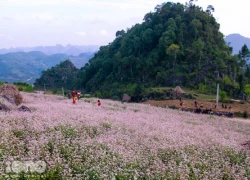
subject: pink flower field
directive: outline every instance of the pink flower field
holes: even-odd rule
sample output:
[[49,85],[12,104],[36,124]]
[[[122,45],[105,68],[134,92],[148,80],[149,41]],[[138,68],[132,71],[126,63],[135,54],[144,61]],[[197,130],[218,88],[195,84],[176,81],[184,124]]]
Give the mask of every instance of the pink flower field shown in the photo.
[[[250,179],[250,152],[241,145],[250,139],[250,123],[233,121],[225,118],[213,116],[193,114],[165,108],[152,107],[148,105],[123,103],[109,100],[101,100],[103,106],[97,107],[97,99],[80,99],[75,105],[71,101],[61,96],[35,94],[24,94],[24,105],[30,108],[32,112],[0,112],[0,175],[3,179],[15,176],[21,176],[27,179],[242,179]],[[46,162],[46,170],[42,173],[25,173],[15,174],[6,170],[6,165],[15,161],[23,162],[30,161],[34,162],[41,161]]]

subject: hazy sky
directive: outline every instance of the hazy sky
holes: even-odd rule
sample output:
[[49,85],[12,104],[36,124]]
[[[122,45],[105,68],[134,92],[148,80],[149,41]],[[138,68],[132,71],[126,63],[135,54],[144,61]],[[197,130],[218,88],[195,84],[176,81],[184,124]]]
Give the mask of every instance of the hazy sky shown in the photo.
[[[19,47],[28,47],[42,45],[53,45],[60,44],[65,45],[69,44],[76,45],[105,45],[113,41],[117,30],[126,29],[137,23],[141,23],[144,16],[148,12],[153,11],[155,6],[167,1],[159,0],[0,0],[0,48]],[[250,38],[250,27],[249,25],[250,13],[248,13],[250,3],[246,0],[228,1],[230,0],[200,0],[196,3],[200,5],[205,9],[210,4],[215,7],[214,17],[218,20],[221,25],[221,30],[224,35],[232,33],[239,33]],[[175,0],[171,1],[184,3],[188,0]]]

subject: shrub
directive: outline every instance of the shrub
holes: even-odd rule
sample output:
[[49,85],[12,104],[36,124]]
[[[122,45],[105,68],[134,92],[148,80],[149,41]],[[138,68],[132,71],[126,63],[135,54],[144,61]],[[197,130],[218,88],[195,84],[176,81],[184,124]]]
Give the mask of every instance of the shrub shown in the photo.
[[201,92],[205,92],[206,90],[206,85],[200,83],[198,86],[199,88],[200,93]]
[[225,91],[220,91],[220,100],[223,101],[227,98],[227,95]]
[[24,89],[21,85],[19,88],[18,86],[18,91],[23,91]]
[[248,95],[246,96],[250,97],[250,84],[247,84],[244,89],[244,92]]
[[57,89],[53,89],[52,92],[54,94],[56,94],[57,93]]
[[97,90],[94,94],[94,97],[100,98],[101,97],[101,93],[98,91]]
[[32,86],[33,85],[29,85],[27,86],[22,90],[25,92],[33,92],[34,90]]

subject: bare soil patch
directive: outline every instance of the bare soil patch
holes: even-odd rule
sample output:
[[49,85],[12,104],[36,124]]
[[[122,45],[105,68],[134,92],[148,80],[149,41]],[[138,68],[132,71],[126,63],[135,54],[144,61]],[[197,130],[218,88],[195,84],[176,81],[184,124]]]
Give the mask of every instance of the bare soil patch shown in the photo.
[[[229,112],[236,114],[242,113],[246,110],[248,114],[248,117],[250,117],[250,103],[246,102],[243,104],[237,101],[235,101],[231,103],[218,103],[218,108],[215,109],[215,106],[216,102],[211,100],[212,101],[204,100],[197,100],[198,106],[199,108],[202,103],[203,108],[202,106],[201,110],[209,109],[211,108],[214,113],[219,112],[224,112],[222,113]],[[145,104],[149,104],[153,106],[161,107],[165,107],[170,106],[175,107],[180,109],[183,108],[190,110],[188,111],[192,111],[195,109],[194,102],[195,100],[186,100],[184,98],[182,108],[180,105],[180,100],[149,100],[143,103]],[[227,106],[227,109],[223,108],[222,109],[222,104]],[[231,106],[231,109],[228,108]]]

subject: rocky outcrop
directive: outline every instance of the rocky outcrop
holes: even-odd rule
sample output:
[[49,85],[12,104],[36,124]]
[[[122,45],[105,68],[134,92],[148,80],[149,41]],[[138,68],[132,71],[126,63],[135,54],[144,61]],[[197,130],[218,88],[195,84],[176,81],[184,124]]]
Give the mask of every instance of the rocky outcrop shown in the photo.
[[22,105],[22,106],[19,107],[18,110],[24,112],[31,112],[31,110],[27,107]]
[[21,105],[23,106],[18,107],[19,104],[20,106],[23,101],[23,98],[19,91],[18,90],[14,85],[10,84],[4,84],[4,85],[0,87],[0,111],[8,112],[11,111],[18,111],[27,112],[31,112],[31,111],[28,107]]
[[131,98],[128,94],[124,94],[122,100],[124,102],[130,102]]
[[19,105],[23,102],[23,98],[22,96],[18,90],[14,85],[10,84],[4,84],[4,85],[0,87],[0,96],[5,97],[5,99],[7,99],[9,101],[15,101],[13,102],[17,105]]

